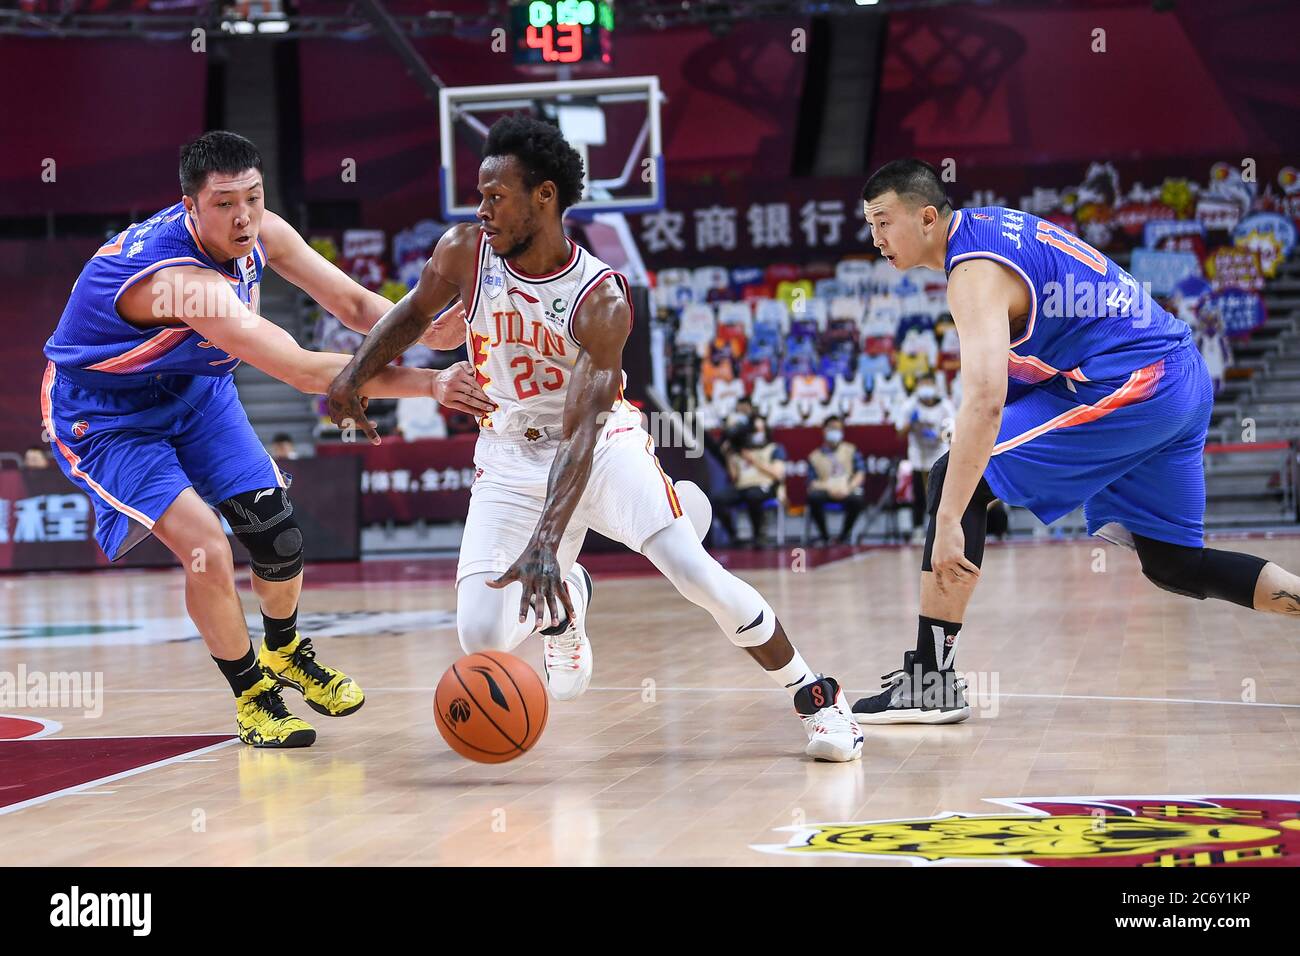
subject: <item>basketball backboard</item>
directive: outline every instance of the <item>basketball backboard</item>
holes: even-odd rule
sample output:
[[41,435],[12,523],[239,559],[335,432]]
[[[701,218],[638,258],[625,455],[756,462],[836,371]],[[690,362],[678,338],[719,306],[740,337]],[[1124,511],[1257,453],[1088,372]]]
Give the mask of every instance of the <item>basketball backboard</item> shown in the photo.
[[441,203],[444,219],[471,219],[478,205],[477,172],[488,130],[498,118],[517,112],[530,113],[557,123],[568,141],[583,155],[587,176],[584,197],[575,210],[580,213],[651,211],[663,207],[663,161],[660,122],[660,90],[657,76],[645,76],[443,88],[440,92]]

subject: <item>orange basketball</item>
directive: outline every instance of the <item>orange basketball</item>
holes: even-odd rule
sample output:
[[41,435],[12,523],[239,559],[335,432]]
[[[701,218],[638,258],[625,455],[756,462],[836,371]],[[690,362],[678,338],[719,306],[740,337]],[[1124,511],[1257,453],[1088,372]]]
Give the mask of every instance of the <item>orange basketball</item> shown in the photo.
[[533,668],[517,657],[503,652],[492,651],[472,654],[461,658],[446,671],[436,689],[434,706],[438,728],[450,747],[465,758],[484,763],[502,763],[522,755],[537,742],[546,724],[548,713],[548,696],[542,680]]

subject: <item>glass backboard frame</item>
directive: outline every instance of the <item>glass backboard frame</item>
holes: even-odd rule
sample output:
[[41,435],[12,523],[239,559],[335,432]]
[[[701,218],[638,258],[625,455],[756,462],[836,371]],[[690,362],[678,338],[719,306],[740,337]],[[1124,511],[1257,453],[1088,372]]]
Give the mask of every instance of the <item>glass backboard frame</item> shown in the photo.
[[[534,111],[537,103],[547,101],[560,105],[576,102],[601,105],[642,100],[648,105],[645,123],[619,175],[606,178],[589,178],[586,197],[571,209],[574,215],[585,216],[600,212],[649,212],[664,208],[664,168],[660,111],[662,96],[658,76],[565,80],[442,88],[439,92],[440,196],[443,218],[449,221],[474,219],[477,204],[459,203],[455,194],[456,123],[466,124],[483,136],[487,128],[474,116],[476,112]],[[652,161],[645,195],[612,195],[609,188],[622,188],[635,179],[645,180],[636,159]],[[586,159],[585,147],[578,146]]]

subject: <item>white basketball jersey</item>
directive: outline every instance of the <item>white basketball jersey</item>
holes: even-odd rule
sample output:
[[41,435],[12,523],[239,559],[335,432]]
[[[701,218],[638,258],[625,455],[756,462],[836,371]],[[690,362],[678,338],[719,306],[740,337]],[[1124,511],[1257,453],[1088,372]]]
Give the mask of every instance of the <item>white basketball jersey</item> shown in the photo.
[[[572,374],[581,346],[573,334],[574,315],[594,290],[604,281],[616,281],[628,296],[624,277],[569,239],[570,253],[567,263],[551,274],[537,277],[518,271],[494,252],[480,233],[473,297],[466,310],[469,352],[479,383],[498,409],[479,420],[483,433],[509,437],[558,437]],[[611,415],[639,426],[641,413],[622,398],[622,387]]]

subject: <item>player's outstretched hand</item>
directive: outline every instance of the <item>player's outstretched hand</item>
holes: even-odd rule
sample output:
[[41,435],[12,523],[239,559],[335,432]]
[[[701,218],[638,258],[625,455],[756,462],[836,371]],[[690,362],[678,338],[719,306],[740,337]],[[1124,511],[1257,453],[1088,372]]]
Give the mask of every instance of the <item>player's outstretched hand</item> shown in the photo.
[[532,542],[511,567],[497,579],[488,582],[489,587],[504,588],[514,581],[519,581],[523,584],[518,619],[521,624],[526,621],[528,609],[533,609],[538,626],[546,626],[543,622],[548,611],[551,625],[561,620],[557,600],[572,621],[575,615],[574,609],[554,550]]
[[489,414],[497,408],[478,383],[473,368],[469,362],[461,361],[437,373],[434,384],[433,396],[441,405],[479,417]]
[[336,380],[331,386],[327,396],[327,407],[332,421],[341,429],[346,430],[360,428],[366,435],[372,444],[378,445],[382,442],[373,423],[369,421],[365,414],[369,399],[360,395],[357,390],[343,382]]
[[465,307],[463,302],[457,301],[454,305],[440,315],[420,339],[420,343],[431,349],[445,351],[454,350],[465,344],[467,332],[465,321]]
[[964,533],[960,522],[949,519],[945,520],[936,515],[932,520],[936,520],[935,539],[931,556],[931,566],[936,578],[936,582],[941,591],[950,583],[958,583],[969,584],[979,577],[981,571],[965,556],[964,545]]

